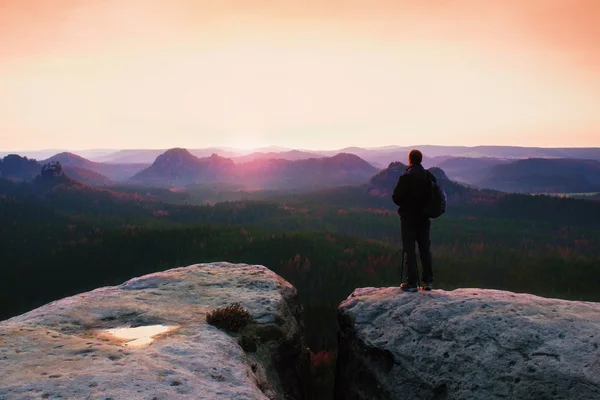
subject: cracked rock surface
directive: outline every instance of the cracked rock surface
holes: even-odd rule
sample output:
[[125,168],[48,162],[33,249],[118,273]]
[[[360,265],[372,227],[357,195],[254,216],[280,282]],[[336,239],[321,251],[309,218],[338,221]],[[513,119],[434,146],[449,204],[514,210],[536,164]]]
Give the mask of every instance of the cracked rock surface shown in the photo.
[[336,399],[600,399],[600,303],[567,301],[494,290],[460,289],[448,292],[440,290],[430,292],[406,293],[397,288],[359,288],[339,306],[338,317],[340,326],[336,386]]
[[[119,286],[102,288],[57,301],[0,323],[0,399],[143,399],[152,400],[177,399],[306,399],[305,351],[302,347],[301,310],[294,287],[265,267],[245,264],[211,263],[178,268],[133,279]],[[206,314],[218,307],[227,306],[238,301],[252,316],[253,322],[239,333],[226,332],[206,323]],[[145,337],[138,341],[142,345],[132,346],[132,339],[112,336],[109,330],[132,327],[150,337],[155,326],[167,327],[150,339]]]

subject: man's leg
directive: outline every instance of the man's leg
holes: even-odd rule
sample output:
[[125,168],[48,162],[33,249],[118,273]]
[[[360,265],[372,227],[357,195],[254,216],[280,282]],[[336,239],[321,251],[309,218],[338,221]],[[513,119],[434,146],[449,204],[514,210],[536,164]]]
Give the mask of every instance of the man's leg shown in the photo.
[[434,278],[432,267],[432,256],[430,248],[430,229],[431,223],[428,217],[426,220],[420,221],[417,225],[417,232],[416,239],[418,244],[420,257],[423,271],[423,283],[432,283]]
[[401,230],[403,250],[404,260],[404,265],[407,270],[407,283],[415,287],[417,283],[417,263],[415,247],[416,235],[415,222],[408,219],[404,218],[401,221]]

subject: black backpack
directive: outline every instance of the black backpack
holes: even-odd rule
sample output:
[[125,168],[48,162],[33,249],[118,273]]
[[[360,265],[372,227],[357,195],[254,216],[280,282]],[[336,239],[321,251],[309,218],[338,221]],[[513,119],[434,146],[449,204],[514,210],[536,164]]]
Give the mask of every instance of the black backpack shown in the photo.
[[447,195],[443,190],[437,183],[430,179],[430,196],[426,206],[425,205],[424,211],[425,215],[430,218],[437,218],[445,213],[447,201]]

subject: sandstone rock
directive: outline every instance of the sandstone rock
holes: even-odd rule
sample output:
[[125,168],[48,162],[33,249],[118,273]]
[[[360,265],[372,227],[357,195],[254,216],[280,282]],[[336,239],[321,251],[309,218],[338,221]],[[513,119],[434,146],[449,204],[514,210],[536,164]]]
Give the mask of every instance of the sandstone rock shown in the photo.
[[[106,287],[54,302],[22,315],[0,323],[0,399],[158,399],[306,399],[305,350],[301,345],[301,312],[295,288],[265,267],[240,264],[212,263],[174,269],[133,279],[117,287]],[[217,307],[229,305],[237,301],[253,316],[253,323],[237,334],[225,332],[206,323],[206,314]],[[251,342],[245,351],[238,343]]]
[[357,289],[339,308],[340,342],[336,383],[336,398],[345,400],[362,399],[600,399],[600,303],[566,301],[493,290],[463,289],[448,292],[437,290],[431,292],[405,293],[396,288],[375,289]]

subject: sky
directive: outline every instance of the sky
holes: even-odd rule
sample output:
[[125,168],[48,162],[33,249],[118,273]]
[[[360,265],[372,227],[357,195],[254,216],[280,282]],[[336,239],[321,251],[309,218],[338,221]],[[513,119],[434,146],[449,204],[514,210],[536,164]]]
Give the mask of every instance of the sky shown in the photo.
[[203,0],[0,0],[0,150],[154,148],[228,146],[248,148],[272,145],[308,149],[335,149],[347,146],[375,147],[389,145],[507,145],[553,147],[600,147],[600,0]]

